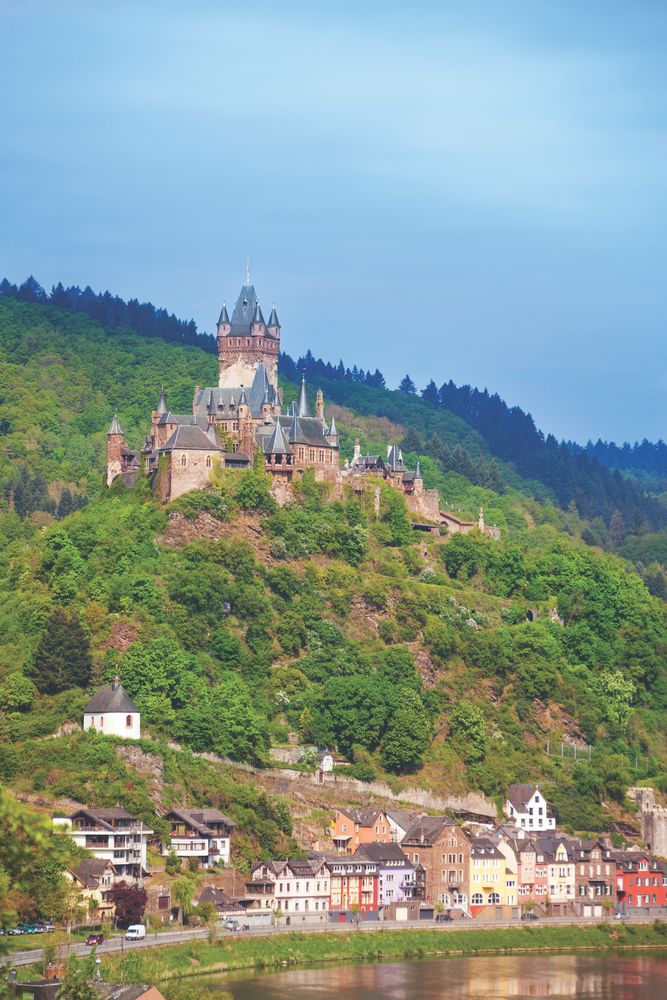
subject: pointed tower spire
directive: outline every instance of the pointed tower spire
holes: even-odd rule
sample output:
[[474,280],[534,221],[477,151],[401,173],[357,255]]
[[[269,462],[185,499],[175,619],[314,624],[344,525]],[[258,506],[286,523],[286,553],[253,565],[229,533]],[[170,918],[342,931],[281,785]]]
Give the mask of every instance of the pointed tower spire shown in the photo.
[[253,325],[260,325],[264,326],[264,320],[260,306],[259,299],[257,299],[256,305],[252,322]]
[[116,414],[115,412],[112,423],[108,432],[106,433],[109,435],[122,435],[123,433]]
[[161,387],[161,392],[159,400],[157,407],[157,414],[164,414],[168,412],[165,391],[163,383]]
[[247,275],[246,284],[250,286],[250,276],[249,261],[249,257],[247,260]]
[[274,304],[271,312],[269,321],[267,325],[268,329],[280,329],[280,325],[275,307],[275,304]]
[[313,415],[309,398],[306,390],[305,373],[302,378],[302,382],[297,402],[297,409],[300,417],[312,417]]
[[218,322],[218,326],[224,324],[228,325],[230,322],[228,314],[226,307],[226,303],[223,302],[223,305]]
[[[417,480],[423,480],[423,476],[420,463],[418,460],[416,470],[414,474],[414,479]],[[480,510],[481,512],[481,507]]]

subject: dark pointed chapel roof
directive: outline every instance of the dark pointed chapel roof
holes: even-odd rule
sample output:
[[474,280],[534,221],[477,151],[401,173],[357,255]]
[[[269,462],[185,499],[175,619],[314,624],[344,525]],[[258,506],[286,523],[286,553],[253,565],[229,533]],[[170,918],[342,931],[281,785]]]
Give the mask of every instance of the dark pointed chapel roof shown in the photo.
[[122,714],[131,713],[138,714],[139,710],[121,684],[115,680],[113,684],[103,685],[90,700],[84,710],[84,714],[101,713],[117,713]]
[[161,385],[161,391],[160,396],[157,407],[157,414],[163,414],[168,412],[164,385]]
[[280,330],[280,325],[275,307],[275,305],[273,305],[269,320],[267,327],[276,327]]
[[253,324],[260,324],[264,325],[264,320],[260,305],[258,299],[257,299],[255,311],[252,319]]
[[274,416],[275,424],[260,425],[255,428],[256,437],[263,451],[267,453],[267,447],[265,443],[275,431],[276,426],[280,425],[282,431],[290,445],[303,444],[313,447],[320,447],[331,448],[331,444],[320,421],[314,417],[301,417],[297,415],[291,418],[286,415]]
[[279,420],[275,424],[273,432],[263,446],[264,453],[269,455],[273,454],[277,455],[292,454],[293,450],[286,438],[283,429]]

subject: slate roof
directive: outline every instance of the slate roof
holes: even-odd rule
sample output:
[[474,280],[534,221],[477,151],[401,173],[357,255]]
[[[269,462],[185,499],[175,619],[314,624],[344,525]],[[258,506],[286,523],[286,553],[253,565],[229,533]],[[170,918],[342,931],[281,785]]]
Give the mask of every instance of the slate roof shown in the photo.
[[269,438],[262,445],[264,453],[268,455],[276,454],[274,455],[293,454],[293,449],[287,441],[279,420],[275,424],[273,432]]
[[205,902],[213,902],[216,907],[219,911],[231,910],[235,910],[239,909],[238,899],[229,896],[220,888],[213,886],[206,886],[202,892],[197,902],[197,906]]
[[175,450],[223,451],[222,447],[217,440],[213,440],[197,425],[178,425],[176,430],[167,441],[158,451],[165,452]]
[[475,838],[471,840],[471,856],[490,856],[496,858],[503,856],[498,847],[488,838],[483,837],[481,838]]
[[527,811],[528,805],[533,796],[538,790],[537,786],[525,784],[513,784],[508,787],[507,800],[513,805],[517,812],[522,813]]
[[399,811],[389,811],[384,814],[403,830],[407,832],[411,827],[423,814],[422,812],[418,811],[411,812]]
[[378,818],[385,813],[381,810],[355,809],[344,809],[339,807],[338,811],[343,815],[350,819],[353,823],[357,824],[361,827],[369,827],[373,826]]
[[427,817],[419,818],[407,832],[403,839],[402,844],[430,846],[434,845],[447,827],[458,826],[453,820],[448,817]]
[[338,436],[338,432],[335,421],[335,419],[332,415],[331,426],[325,431],[325,435],[330,438],[334,436]]
[[160,396],[157,407],[157,413],[166,413],[168,410],[164,385],[162,383]]
[[[195,400],[195,413],[201,417],[206,415],[211,394],[213,398],[216,413],[219,418],[231,419],[236,417],[237,411],[230,411],[230,405],[238,405],[242,392],[242,386],[221,388],[216,386],[206,388],[200,391]],[[267,392],[269,392],[273,406],[279,404],[274,388],[270,385],[264,364],[260,362],[257,366],[252,386],[244,389],[251,415],[255,419],[261,418],[261,406]]]
[[113,420],[109,430],[107,433],[108,435],[119,434],[123,433],[121,428],[116,414],[114,414]]
[[297,406],[299,417],[312,417],[313,415],[312,409],[306,388],[305,376],[303,377],[297,400]]
[[208,826],[208,823],[221,823],[228,827],[235,827],[236,823],[231,819],[217,810],[213,809],[195,810],[191,810],[172,808],[166,813],[165,819],[173,816],[190,825],[195,829],[198,834],[214,836],[216,835],[214,830]]
[[114,690],[112,685],[107,684],[102,686],[90,700],[84,710],[84,714],[103,713],[111,713],[124,714],[131,713],[138,714],[139,710],[120,683]]
[[258,299],[257,299],[255,311],[252,319],[253,324],[260,324],[264,325],[264,320],[260,305]]
[[385,862],[403,862],[406,867],[411,867],[411,863],[399,845],[395,843],[367,843],[359,845],[353,856],[353,858],[366,856],[370,860],[378,863]]
[[99,880],[110,868],[114,875],[116,871],[111,861],[103,859],[93,858],[80,860],[76,867],[70,868],[71,873],[77,877],[87,888],[95,889],[99,884]]
[[537,837],[535,840],[539,851],[548,857],[554,857],[561,846],[564,846],[569,860],[574,860],[573,847],[574,845],[563,838],[556,838],[552,837],[548,838]]
[[[169,411],[163,414],[158,422],[158,426],[175,425],[192,425],[193,419],[193,414],[188,414],[182,415],[174,414]],[[208,425],[208,421],[197,413],[197,424],[204,430]],[[207,412],[204,409],[204,414]]]
[[276,327],[280,329],[280,325],[275,307],[275,304],[273,306],[267,327]]
[[225,303],[223,301],[223,304],[218,322],[218,325],[223,324],[229,324],[229,318]]

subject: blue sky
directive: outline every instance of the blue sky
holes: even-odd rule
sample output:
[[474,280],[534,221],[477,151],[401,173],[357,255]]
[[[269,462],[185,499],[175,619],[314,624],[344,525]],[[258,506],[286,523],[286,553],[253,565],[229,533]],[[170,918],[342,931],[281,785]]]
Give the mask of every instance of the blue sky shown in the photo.
[[48,288],[58,280],[154,302],[212,333],[223,299],[232,304],[244,279],[246,258],[265,313],[275,301],[283,328],[283,348],[295,357],[310,347],[317,356],[382,370],[392,388],[407,371],[421,388],[431,379],[484,386],[532,413],[539,427],[562,438],[628,440],[667,437],[664,397],[667,386],[666,289],[666,126],[667,7],[652,0],[590,0],[357,2],[162,2],[1,0],[3,125],[0,131],[0,274],[20,282],[31,272]]

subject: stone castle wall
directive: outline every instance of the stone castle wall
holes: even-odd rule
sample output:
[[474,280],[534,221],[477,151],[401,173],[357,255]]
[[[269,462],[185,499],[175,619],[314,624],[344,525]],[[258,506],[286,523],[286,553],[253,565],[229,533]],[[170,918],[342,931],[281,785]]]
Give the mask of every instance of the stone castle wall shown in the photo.
[[654,788],[632,787],[628,789],[627,797],[638,803],[641,827],[641,838],[651,852],[661,858],[667,858],[667,807],[656,805]]

